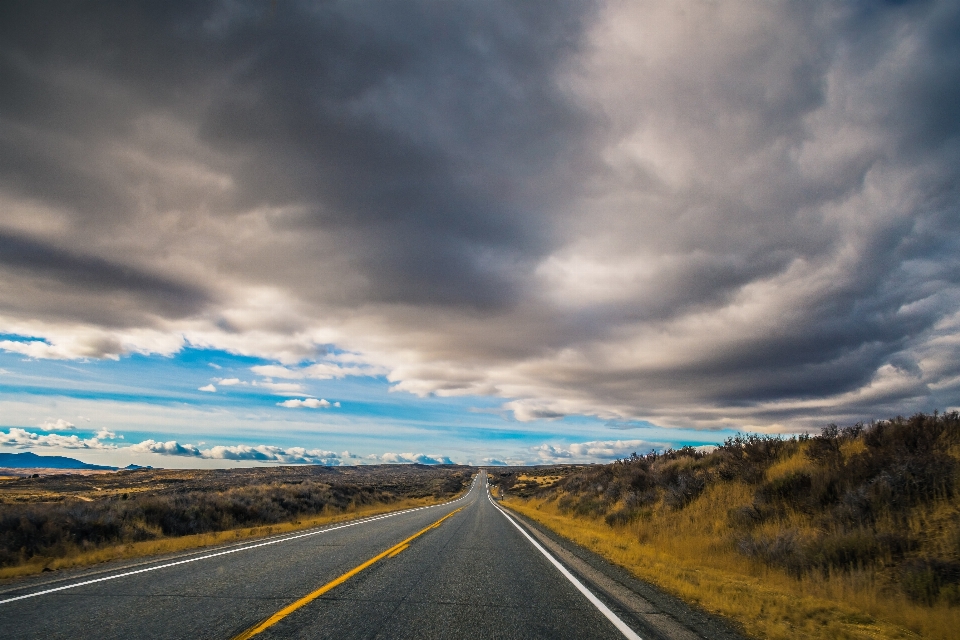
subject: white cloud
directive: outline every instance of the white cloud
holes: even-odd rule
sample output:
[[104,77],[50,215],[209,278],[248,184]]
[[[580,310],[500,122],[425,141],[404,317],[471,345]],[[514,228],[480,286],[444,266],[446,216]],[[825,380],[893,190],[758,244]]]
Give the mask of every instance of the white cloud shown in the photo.
[[[315,409],[320,408],[327,408],[331,406],[330,402],[324,399],[308,398],[303,399],[291,399],[278,403],[277,406],[281,406],[289,408],[311,408]],[[340,406],[337,402],[335,406]]]
[[216,392],[217,388],[212,383],[206,385],[199,388],[198,389],[199,391],[210,392]]
[[454,464],[448,456],[435,454],[429,455],[421,453],[395,453],[373,454],[361,457],[346,451],[340,453],[321,449],[309,449],[302,447],[290,447],[286,448],[269,445],[245,445],[215,446],[204,448],[191,444],[183,444],[176,441],[159,442],[150,439],[123,449],[140,453],[152,453],[162,455],[225,460],[272,462],[288,464],[317,464],[331,466],[347,464],[409,464],[416,463],[428,465],[445,464]]
[[99,440],[118,439],[116,438],[123,439],[122,435],[117,435],[116,433],[109,430],[105,428],[103,428],[96,432],[95,438]]
[[268,379],[263,381],[253,383],[254,386],[260,386],[269,389],[278,395],[301,395],[304,393],[304,389],[303,385],[299,383],[281,382],[274,382]]
[[448,464],[454,464],[449,457],[435,454],[431,455],[420,453],[385,453],[380,455],[374,454],[366,456],[366,460],[372,463],[393,464],[408,464],[415,463],[427,465]]
[[86,439],[82,439],[76,435],[66,436],[57,434],[41,435],[31,433],[19,428],[10,428],[7,433],[0,431],[0,446],[5,446],[23,449],[42,447],[48,447],[70,449],[117,449],[116,445],[102,442],[97,437]]
[[330,466],[336,466],[355,457],[348,452],[340,453],[318,449],[308,449],[301,447],[284,448],[267,445],[247,445],[215,446],[204,449],[191,444],[182,444],[175,441],[159,442],[152,440],[147,440],[129,447],[129,450],[140,453],[152,453],[160,455],[190,457],[219,460],[274,462],[288,464],[316,464]]
[[233,386],[243,384],[243,382],[238,378],[228,378],[224,379],[217,379],[217,383],[223,386]]
[[190,444],[181,444],[175,441],[159,442],[149,439],[136,444],[129,446],[130,451],[141,453],[154,453],[162,455],[203,457],[199,448]]
[[653,449],[663,449],[668,448],[668,444],[639,440],[618,440],[614,441],[594,441],[570,444],[566,447],[559,447],[546,443],[531,448],[541,462],[555,463],[574,462],[607,462],[611,460],[627,457],[632,453],[645,453]]
[[103,353],[98,350],[86,348],[82,345],[78,345],[74,340],[66,344],[60,343],[54,344],[41,340],[19,341],[1,340],[0,349],[10,352],[22,354],[31,358],[63,360],[103,356],[118,359],[119,355]]
[[537,401],[516,400],[504,403],[503,408],[513,412],[515,418],[521,422],[529,422],[537,420],[557,420],[564,417],[568,414],[551,407],[549,402]]
[[45,431],[63,431],[72,430],[76,428],[74,424],[61,418],[54,420],[50,419],[39,425],[39,428]]
[[90,324],[81,324],[65,322],[23,321],[14,317],[0,316],[0,323],[10,335],[43,336],[43,339],[30,339],[22,341],[0,340],[0,350],[21,354],[30,358],[62,360],[106,359],[118,360],[122,355],[130,353],[172,355],[182,349],[186,344],[183,335],[155,328],[134,328],[123,332]]
[[322,362],[299,368],[294,368],[277,365],[260,365],[251,367],[251,371],[266,378],[297,379],[337,379],[349,376],[374,376],[386,374],[388,370],[381,366],[366,365],[356,366],[342,366],[335,363]]

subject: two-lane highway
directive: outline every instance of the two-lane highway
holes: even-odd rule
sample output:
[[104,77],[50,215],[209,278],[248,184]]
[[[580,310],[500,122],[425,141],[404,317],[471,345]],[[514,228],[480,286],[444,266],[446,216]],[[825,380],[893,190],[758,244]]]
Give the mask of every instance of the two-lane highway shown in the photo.
[[637,638],[629,626],[559,566],[489,498],[485,473],[480,473],[466,495],[452,502],[222,549],[216,549],[109,572],[41,584],[42,577],[21,582],[0,592],[0,634],[5,638],[192,638],[505,638]]

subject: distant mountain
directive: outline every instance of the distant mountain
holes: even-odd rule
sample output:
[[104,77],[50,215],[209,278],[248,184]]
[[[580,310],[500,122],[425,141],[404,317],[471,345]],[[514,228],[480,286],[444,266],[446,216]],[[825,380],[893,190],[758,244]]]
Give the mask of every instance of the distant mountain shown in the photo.
[[0,468],[45,468],[68,469],[97,470],[116,470],[116,467],[97,465],[85,463],[79,460],[61,456],[40,456],[28,451],[20,454],[0,453]]

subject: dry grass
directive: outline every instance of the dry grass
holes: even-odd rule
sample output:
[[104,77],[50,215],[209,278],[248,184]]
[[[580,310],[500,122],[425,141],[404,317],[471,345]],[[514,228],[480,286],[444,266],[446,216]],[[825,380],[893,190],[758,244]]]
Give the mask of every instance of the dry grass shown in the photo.
[[753,492],[745,485],[729,484],[712,487],[682,511],[659,510],[630,525],[610,528],[602,519],[560,514],[554,501],[509,499],[505,505],[539,522],[563,536],[598,553],[678,597],[738,622],[751,636],[776,639],[811,638],[830,640],[841,638],[956,638],[960,622],[960,609],[940,605],[932,608],[911,603],[897,595],[883,595],[877,576],[861,572],[839,573],[820,578],[808,576],[798,580],[785,573],[747,560],[719,533],[726,528],[727,505],[751,500]]
[[265,526],[241,528],[233,530],[175,537],[107,546],[91,551],[78,551],[64,557],[54,558],[37,557],[22,565],[0,568],[0,580],[37,574],[44,571],[88,566],[119,559],[130,559],[190,550],[215,545],[296,531],[416,507],[436,504],[448,500],[430,497],[416,499],[407,499],[389,504],[374,505],[352,508],[342,513],[319,516]]
[[48,569],[81,566],[113,559],[172,552],[311,526],[449,500],[464,490],[472,471],[458,467],[394,466],[332,468],[307,466],[212,470],[143,470],[91,476],[65,475],[21,479],[4,483],[0,498],[0,578],[32,574]]
[[517,478],[517,483],[534,483],[540,486],[548,486],[554,484],[563,478],[565,476],[559,475],[545,475],[547,476],[520,474]]
[[821,436],[784,439],[755,436],[734,437],[709,455],[690,448],[627,458],[608,465],[585,468],[552,485],[540,487],[534,482],[509,484],[510,476],[502,478],[506,504],[682,598],[739,622],[751,635],[768,638],[957,638],[960,618],[960,412],[917,416],[843,428],[829,424]]

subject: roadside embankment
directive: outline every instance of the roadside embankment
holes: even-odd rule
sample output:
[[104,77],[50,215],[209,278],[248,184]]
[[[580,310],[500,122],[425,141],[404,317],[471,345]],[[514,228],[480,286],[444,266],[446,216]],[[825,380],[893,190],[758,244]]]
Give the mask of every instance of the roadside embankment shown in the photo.
[[749,634],[765,638],[955,638],[960,619],[960,416],[953,414],[921,416],[841,429],[829,426],[821,436],[784,439],[751,436],[733,439],[708,455],[691,449],[628,458],[609,465],[582,468],[560,479],[538,482],[520,474],[492,476],[506,494],[504,504],[686,601],[735,621]]

